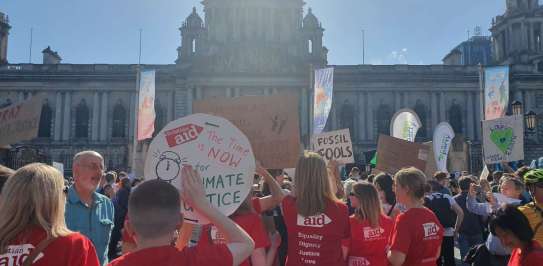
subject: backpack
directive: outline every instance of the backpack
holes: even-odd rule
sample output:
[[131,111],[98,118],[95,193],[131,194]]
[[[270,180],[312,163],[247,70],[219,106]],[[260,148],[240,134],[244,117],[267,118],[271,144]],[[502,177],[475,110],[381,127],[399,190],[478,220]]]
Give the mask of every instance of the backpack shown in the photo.
[[434,193],[430,196],[424,198],[424,206],[425,206],[434,212],[442,226],[445,228],[454,227],[456,220],[455,213],[452,211],[450,201],[441,193]]

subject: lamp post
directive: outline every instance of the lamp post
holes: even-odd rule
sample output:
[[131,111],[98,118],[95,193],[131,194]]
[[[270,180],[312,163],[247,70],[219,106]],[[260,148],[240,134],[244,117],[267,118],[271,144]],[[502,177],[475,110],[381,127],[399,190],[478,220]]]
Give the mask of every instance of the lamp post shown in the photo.
[[537,120],[537,116],[535,112],[531,111],[529,111],[529,112],[525,114],[525,125],[527,129],[531,132],[532,131],[536,128]]
[[523,112],[523,107],[521,102],[516,100],[514,101],[513,101],[511,105],[512,109],[513,116],[514,115],[521,115]]

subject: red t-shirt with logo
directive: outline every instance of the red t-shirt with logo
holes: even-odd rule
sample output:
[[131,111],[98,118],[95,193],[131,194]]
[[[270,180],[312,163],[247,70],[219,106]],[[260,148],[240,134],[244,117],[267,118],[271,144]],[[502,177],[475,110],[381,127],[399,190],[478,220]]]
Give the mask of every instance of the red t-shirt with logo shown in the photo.
[[510,259],[507,266],[537,266],[542,265],[543,259],[543,250],[537,241],[533,240],[531,250],[527,252],[522,250],[518,248],[513,249]]
[[286,196],[282,202],[283,214],[288,234],[288,241],[287,266],[310,265],[322,266],[337,265],[345,265],[341,248],[341,241],[349,237],[350,233],[350,226],[347,206],[340,202],[328,201],[325,212],[314,216],[304,217],[298,214],[295,197],[290,196]]
[[406,258],[403,266],[423,266],[436,265],[436,263],[441,246],[444,231],[438,219],[432,211],[424,207],[422,208],[412,208],[403,213],[399,214],[396,218],[390,244],[390,250],[394,250],[406,254]]
[[128,253],[114,260],[107,265],[109,266],[175,266],[205,266],[209,265],[218,266],[231,266],[233,263],[233,258],[231,253],[226,245],[211,245],[207,246],[186,247],[181,252],[175,246],[165,246],[149,248]]
[[[255,249],[260,248],[268,248],[270,245],[270,240],[266,231],[263,223],[258,214],[254,213],[249,213],[247,214],[243,214],[232,217],[232,220],[248,233],[255,243]],[[221,244],[226,244],[226,240],[223,234],[217,230],[215,226],[208,224],[203,227],[198,244],[207,246]],[[249,258],[240,264],[240,266],[251,266]]]
[[[34,261],[33,266],[48,266],[52,265],[59,266],[74,266],[72,265],[98,266],[99,262],[95,249],[91,241],[80,233],[75,232],[66,236],[60,237],[54,240],[38,255]],[[0,255],[0,265],[4,266],[21,265],[34,248],[38,246],[40,242],[46,238],[46,231],[38,227],[32,227],[20,234],[8,245],[6,253]]]
[[348,266],[388,266],[388,261],[386,256],[388,241],[392,232],[393,224],[392,219],[382,214],[379,216],[379,227],[370,227],[369,220],[361,220],[353,215],[350,217],[351,237],[348,239],[342,241],[342,245],[349,248],[348,259]]

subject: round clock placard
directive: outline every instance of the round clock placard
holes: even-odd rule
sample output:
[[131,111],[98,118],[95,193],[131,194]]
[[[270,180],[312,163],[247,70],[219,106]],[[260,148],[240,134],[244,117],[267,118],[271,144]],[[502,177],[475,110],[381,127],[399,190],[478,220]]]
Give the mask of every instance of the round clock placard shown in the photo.
[[[252,186],[255,169],[254,155],[249,141],[243,133],[229,121],[220,117],[204,114],[193,114],[171,122],[160,131],[150,144],[145,164],[145,179],[159,179],[170,183],[181,190],[181,171],[184,165],[190,165],[199,172],[204,186],[207,198],[212,206],[217,207],[224,215],[230,215],[236,210],[249,194]],[[208,221],[187,204],[183,203],[181,207],[186,222],[198,224],[207,224]]]

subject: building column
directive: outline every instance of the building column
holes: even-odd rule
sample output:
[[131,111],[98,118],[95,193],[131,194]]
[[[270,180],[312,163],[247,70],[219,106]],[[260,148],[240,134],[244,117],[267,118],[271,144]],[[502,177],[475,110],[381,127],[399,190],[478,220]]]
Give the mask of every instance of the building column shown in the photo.
[[355,115],[355,118],[358,118],[356,124],[358,124],[356,127],[358,135],[358,140],[363,140],[367,139],[367,136],[366,129],[368,126],[366,114],[365,105],[364,103],[365,99],[363,93],[357,93],[356,114],[360,114],[359,115]]
[[473,97],[474,101],[475,113],[474,111],[475,120],[474,122],[476,135],[475,138],[477,140],[481,140],[482,133],[481,130],[482,130],[481,125],[482,118],[481,115],[481,108],[482,108],[480,99],[481,95],[479,92],[473,92],[471,96]]
[[91,140],[96,142],[99,138],[100,112],[100,96],[98,91],[95,91],[94,94],[93,98],[92,117],[91,122],[92,120],[91,127]]
[[62,140],[66,141],[70,140],[71,136],[72,123],[71,118],[72,106],[71,105],[72,92],[69,91],[65,93],[64,110],[64,115]]
[[54,137],[53,136],[54,141],[60,141],[61,137],[62,123],[62,95],[61,91],[56,93],[55,108]]
[[394,91],[392,92],[394,100],[394,104],[393,109],[394,107],[393,114],[394,114],[401,108],[401,104],[400,93],[398,92],[394,92]]
[[128,136],[131,142],[133,140],[135,135],[134,134],[136,120],[135,122],[135,115],[137,111],[137,106],[136,102],[137,92],[129,92],[128,99],[129,97],[129,108],[128,113],[131,114],[128,119],[129,123]]
[[[330,127],[331,125],[330,131],[332,131],[338,129],[337,121],[336,108],[336,104],[338,102],[335,102],[334,104],[333,102],[331,109],[328,120],[328,121],[332,122],[331,123]],[[326,123],[325,126],[326,128]],[[324,130],[323,131],[324,133]]]
[[202,98],[202,88],[198,87],[196,87],[195,90],[195,96],[196,98],[194,99],[198,100],[201,100]]
[[[110,135],[109,132],[109,121],[108,117],[110,117],[109,107],[109,103],[110,93],[108,92],[103,92],[101,96],[102,100],[101,101],[102,106],[101,108],[100,129],[100,141],[106,141],[108,140]],[[128,115],[132,114],[132,112],[128,111],[127,113]]]
[[471,92],[467,92],[466,91],[465,96],[467,99],[467,126],[466,130],[469,138],[471,140],[473,140],[475,135],[474,130],[475,123],[474,120],[474,100],[473,96]]
[[234,97],[238,97],[242,95],[240,95],[241,93],[240,92],[240,88],[234,88]]
[[309,112],[308,105],[308,89],[306,88],[302,88],[301,93],[301,111],[300,116],[302,136],[306,135],[309,136],[311,135],[308,128],[309,124],[308,121],[310,116],[308,116]]
[[440,121],[445,121],[447,120],[446,113],[446,105],[445,96],[444,92],[439,92],[439,111],[439,115]]
[[528,44],[528,35],[526,30],[527,26],[527,24],[525,23],[521,23],[521,29],[520,27],[521,33],[521,38],[522,44],[521,42],[521,47],[519,47],[519,50],[524,50]]
[[174,92],[173,90],[166,93],[168,94],[167,101],[167,119],[166,124],[174,120],[174,105],[175,97]]
[[374,129],[376,125],[375,124],[373,118],[373,101],[370,101],[368,96],[369,94],[368,92],[364,92],[364,102],[365,112],[366,122],[365,127],[367,140],[371,140],[370,141],[374,139]]
[[227,98],[229,98],[233,97],[233,93],[232,88],[225,88],[225,94]]
[[194,91],[190,88],[186,90],[186,95],[187,107],[185,111],[185,116],[193,113],[193,106],[192,108],[194,97],[193,92]]
[[430,111],[432,130],[436,127],[438,123],[440,123],[438,115],[437,94],[433,92],[431,92],[429,93],[430,105]]

